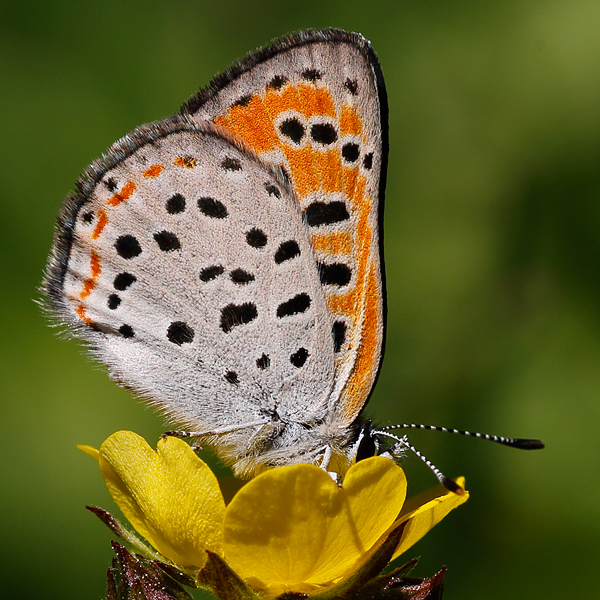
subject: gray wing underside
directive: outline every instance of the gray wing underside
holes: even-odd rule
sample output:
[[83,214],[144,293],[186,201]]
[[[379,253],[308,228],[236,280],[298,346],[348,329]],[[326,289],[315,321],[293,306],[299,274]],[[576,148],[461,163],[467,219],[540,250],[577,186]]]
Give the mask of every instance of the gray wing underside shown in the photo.
[[251,153],[240,148],[210,127],[199,126],[179,117],[178,127],[166,121],[153,126],[151,140],[142,129],[113,147],[104,161],[110,168],[95,168],[96,182],[87,182],[88,191],[68,201],[62,221],[72,223],[68,237],[56,245],[49,275],[51,301],[64,321],[76,328],[91,344],[94,352],[108,366],[111,376],[160,408],[178,422],[200,431],[257,421],[275,414],[304,423],[322,418],[334,380],[334,357],[331,324],[307,234],[297,203],[283,179]]

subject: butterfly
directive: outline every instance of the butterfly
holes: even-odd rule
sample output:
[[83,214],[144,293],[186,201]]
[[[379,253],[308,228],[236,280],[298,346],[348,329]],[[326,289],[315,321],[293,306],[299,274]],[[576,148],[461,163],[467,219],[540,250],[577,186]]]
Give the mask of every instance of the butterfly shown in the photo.
[[374,429],[362,415],[380,370],[385,336],[385,286],[381,229],[388,151],[387,98],[382,70],[370,43],[362,35],[337,29],[300,31],[247,55],[185,103],[178,114],[137,128],[120,140],[84,171],[60,211],[44,284],[48,308],[106,364],[111,377],[189,430],[168,432],[209,444],[237,475],[252,476],[267,467],[310,462],[342,475],[354,461],[379,453],[384,437],[395,441],[384,453],[395,459],[405,448],[414,451],[450,490],[459,489],[404,438],[389,433],[390,429],[415,428],[451,431],[525,449],[543,448],[540,440],[516,439],[425,425],[405,424]]
[[110,376],[215,448],[216,453],[240,475],[251,475],[267,467],[308,461],[342,474],[372,439],[361,415],[379,372],[384,342],[385,306],[381,222],[387,163],[387,99],[382,70],[370,43],[361,35],[334,29],[300,31],[249,54],[185,103],[177,115],[135,129],[108,149],[105,155],[86,169],[60,211],[44,286],[50,310],[107,365]]

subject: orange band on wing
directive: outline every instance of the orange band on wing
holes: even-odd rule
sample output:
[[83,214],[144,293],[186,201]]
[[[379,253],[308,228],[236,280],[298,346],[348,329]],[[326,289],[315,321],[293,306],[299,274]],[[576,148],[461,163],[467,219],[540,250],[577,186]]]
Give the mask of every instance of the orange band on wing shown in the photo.
[[324,151],[313,149],[310,145],[299,149],[285,147],[284,150],[290,167],[292,171],[294,183],[300,197],[303,197],[311,193],[320,191],[328,193],[342,191],[342,175],[341,156],[338,150]]
[[116,193],[112,197],[108,199],[107,203],[112,206],[116,206],[122,202],[128,199],[132,195],[136,188],[136,184],[130,181],[125,184],[120,192]]
[[281,144],[275,131],[272,119],[268,113],[264,101],[258,96],[254,96],[246,106],[235,106],[230,109],[227,114],[215,119],[215,123],[228,129],[240,137],[257,153],[267,152]]
[[157,165],[153,165],[145,171],[143,173],[144,177],[149,178],[154,178],[160,176],[160,175],[164,169],[164,166],[159,164],[155,164]]
[[90,262],[91,276],[84,281],[84,288],[80,294],[80,298],[83,299],[90,295],[91,291],[96,287],[97,280],[101,273],[100,255],[92,249]]
[[97,239],[100,235],[108,222],[108,218],[106,213],[102,208],[98,212],[96,225],[92,234],[92,238]]
[[378,281],[373,266],[370,267],[366,287],[362,334],[353,370],[346,384],[343,394],[346,400],[343,405],[346,422],[351,423],[356,417],[362,408],[371,389],[377,368],[376,359],[381,338],[381,329],[380,316],[381,312]]
[[352,134],[359,135],[362,130],[362,121],[355,107],[348,105],[342,107],[340,119],[340,130],[342,135],[347,134]]
[[336,117],[335,107],[331,93],[325,87],[316,87],[313,85],[300,83],[295,86],[291,85],[287,85],[279,91],[269,89],[266,94],[263,100],[265,107],[270,119],[274,121],[276,116],[282,112],[287,111],[295,111],[305,116],[307,119],[313,116],[323,116]]
[[[297,86],[287,85],[280,90],[268,89],[263,99],[258,95],[253,96],[247,103],[231,107],[227,113],[215,119],[215,123],[230,130],[242,138],[258,154],[283,146],[275,129],[275,123],[279,114],[288,111],[294,111],[302,115],[307,119],[314,116],[336,117],[335,107],[331,93],[325,88],[304,84],[298,84]],[[355,118],[353,124],[348,126],[356,128],[357,123]],[[350,122],[354,119],[349,115],[346,121]],[[360,126],[360,118],[357,125]]]
[[197,159],[193,157],[177,157],[173,162],[174,165],[183,167],[191,169],[197,166]]
[[353,241],[349,232],[333,232],[326,234],[315,234],[312,238],[312,244],[315,251],[333,255],[349,255],[352,253]]
[[93,321],[86,315],[85,308],[82,304],[78,304],[80,305],[75,309],[75,312],[79,317],[86,325],[91,326],[93,325]]

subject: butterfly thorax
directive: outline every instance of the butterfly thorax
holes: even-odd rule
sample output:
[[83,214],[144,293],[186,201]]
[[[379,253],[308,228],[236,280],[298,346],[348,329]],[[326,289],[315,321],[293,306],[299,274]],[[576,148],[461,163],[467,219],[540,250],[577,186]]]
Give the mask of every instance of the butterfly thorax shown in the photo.
[[269,468],[293,464],[306,463],[322,466],[326,459],[328,469],[343,474],[350,466],[354,458],[356,443],[361,428],[358,424],[351,427],[342,427],[337,423],[332,423],[330,419],[311,423],[292,421],[284,422],[275,414],[271,421],[261,426],[254,427],[251,432],[242,430],[207,440],[208,444],[214,443],[217,454],[224,462],[232,467],[236,475],[242,477],[251,477]]

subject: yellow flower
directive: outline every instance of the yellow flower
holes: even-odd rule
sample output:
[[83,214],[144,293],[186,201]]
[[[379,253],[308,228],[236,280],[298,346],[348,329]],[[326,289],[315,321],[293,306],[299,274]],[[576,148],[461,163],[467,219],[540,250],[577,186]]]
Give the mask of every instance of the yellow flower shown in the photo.
[[208,467],[184,441],[171,437],[161,439],[155,452],[139,435],[122,430],[108,438],[98,451],[85,445],[80,448],[97,459],[108,488],[118,506],[137,531],[166,559],[186,572],[198,572],[206,565],[208,551],[220,556],[238,576],[263,596],[271,598],[288,591],[315,594],[348,581],[376,555],[384,544],[393,543],[384,562],[403,553],[421,538],[450,511],[468,499],[468,492],[458,495],[443,489],[405,504],[407,483],[403,470],[388,458],[373,457],[359,462],[350,468],[340,488],[325,471],[313,465],[300,464],[268,470],[246,484],[226,507],[216,479]]

